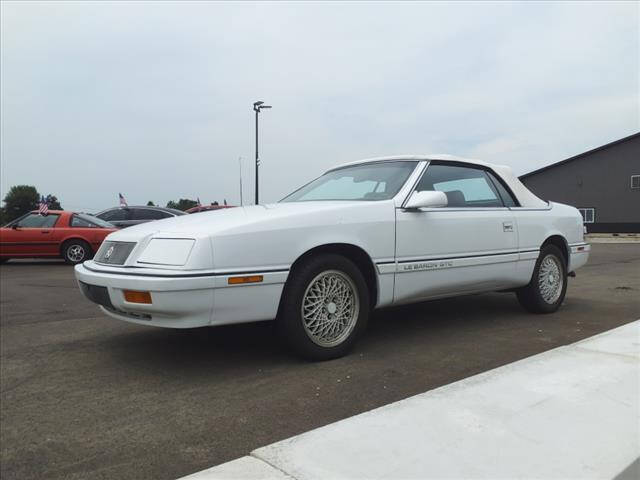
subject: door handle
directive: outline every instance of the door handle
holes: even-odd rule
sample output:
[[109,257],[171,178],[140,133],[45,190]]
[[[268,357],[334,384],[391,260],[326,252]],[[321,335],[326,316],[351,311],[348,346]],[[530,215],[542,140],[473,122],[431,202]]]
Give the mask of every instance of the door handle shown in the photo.
[[513,222],[503,222],[503,232],[512,232],[514,231]]
[[48,234],[51,232],[49,231],[41,231],[42,234]]

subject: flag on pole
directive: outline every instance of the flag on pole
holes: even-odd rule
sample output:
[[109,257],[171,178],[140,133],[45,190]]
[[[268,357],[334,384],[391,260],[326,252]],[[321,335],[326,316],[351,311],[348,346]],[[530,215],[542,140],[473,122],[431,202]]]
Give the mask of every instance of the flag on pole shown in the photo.
[[128,205],[124,197],[120,192],[119,195],[119,205],[124,207],[128,206]]
[[48,214],[48,205],[44,196],[41,196],[41,199],[38,207],[38,211],[40,215],[44,215]]

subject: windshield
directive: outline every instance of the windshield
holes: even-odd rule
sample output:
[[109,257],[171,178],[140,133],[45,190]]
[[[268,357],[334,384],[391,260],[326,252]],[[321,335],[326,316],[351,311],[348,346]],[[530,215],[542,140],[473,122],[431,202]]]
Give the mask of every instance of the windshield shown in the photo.
[[328,172],[284,198],[281,202],[321,201],[334,200],[349,200],[366,201],[387,200],[396,195],[414,169],[418,162],[412,161],[396,161],[365,164],[342,168]]
[[[91,223],[100,227],[107,228],[114,228],[114,225],[110,223],[92,215],[84,213],[76,213],[75,217],[89,223]],[[84,226],[83,224],[78,226]],[[78,223],[83,223],[82,221]]]

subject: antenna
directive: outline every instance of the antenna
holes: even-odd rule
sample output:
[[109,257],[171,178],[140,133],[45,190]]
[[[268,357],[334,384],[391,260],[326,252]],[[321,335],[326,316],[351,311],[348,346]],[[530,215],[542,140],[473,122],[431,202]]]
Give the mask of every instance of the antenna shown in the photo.
[[242,166],[241,162],[242,158],[241,155],[238,159],[239,165],[239,171],[240,179],[239,177],[240,191],[240,205],[243,206],[243,196],[242,177]]

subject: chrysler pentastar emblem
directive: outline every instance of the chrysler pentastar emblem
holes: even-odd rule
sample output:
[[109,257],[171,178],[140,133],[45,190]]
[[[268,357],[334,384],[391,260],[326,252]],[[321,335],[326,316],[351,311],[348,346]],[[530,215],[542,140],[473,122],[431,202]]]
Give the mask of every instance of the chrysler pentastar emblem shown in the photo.
[[105,253],[104,257],[105,259],[109,259],[112,254],[114,250],[114,246],[110,246],[108,250]]

